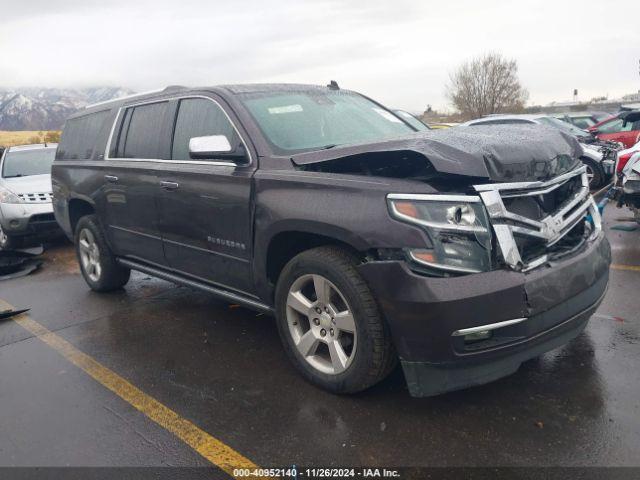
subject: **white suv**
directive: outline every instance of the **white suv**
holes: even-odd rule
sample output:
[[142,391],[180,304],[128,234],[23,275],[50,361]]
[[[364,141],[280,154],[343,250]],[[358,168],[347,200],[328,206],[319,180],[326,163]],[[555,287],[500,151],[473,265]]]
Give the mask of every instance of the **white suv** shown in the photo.
[[37,144],[12,147],[7,148],[0,159],[0,249],[8,249],[18,247],[23,239],[28,236],[39,236],[56,232],[59,228],[53,214],[52,201],[51,173],[51,165],[55,157],[57,144]]

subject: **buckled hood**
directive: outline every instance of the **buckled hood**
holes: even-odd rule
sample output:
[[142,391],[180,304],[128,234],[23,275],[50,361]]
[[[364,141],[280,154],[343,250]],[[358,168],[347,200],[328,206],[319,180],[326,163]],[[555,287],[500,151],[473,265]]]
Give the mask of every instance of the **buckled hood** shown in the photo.
[[295,155],[290,159],[300,169],[318,169],[331,172],[331,166],[351,161],[366,162],[366,156],[375,155],[379,160],[380,154],[389,153],[388,162],[403,162],[403,151],[410,157],[421,156],[425,163],[437,173],[479,178],[495,182],[511,182],[547,180],[573,169],[579,164],[582,148],[575,138],[563,132],[540,125],[493,125],[489,126],[456,127],[448,129],[422,132],[409,136],[380,142],[340,146],[327,150],[314,151]]

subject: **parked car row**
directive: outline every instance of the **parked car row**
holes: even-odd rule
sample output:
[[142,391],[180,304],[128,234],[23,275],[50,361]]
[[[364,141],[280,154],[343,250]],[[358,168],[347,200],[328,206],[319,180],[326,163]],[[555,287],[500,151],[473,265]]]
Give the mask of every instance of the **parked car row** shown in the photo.
[[640,141],[630,148],[618,152],[616,167],[616,179],[614,188],[611,196],[616,200],[618,207],[626,206],[633,212],[636,222],[640,223]]
[[582,162],[586,165],[591,188],[599,188],[608,182],[613,177],[615,162],[615,154],[619,146],[610,142],[596,141],[590,133],[553,116],[542,114],[515,114],[491,115],[461,124],[462,127],[468,127],[498,125],[514,125],[535,124],[558,130],[575,138],[581,145],[583,151],[581,157]]

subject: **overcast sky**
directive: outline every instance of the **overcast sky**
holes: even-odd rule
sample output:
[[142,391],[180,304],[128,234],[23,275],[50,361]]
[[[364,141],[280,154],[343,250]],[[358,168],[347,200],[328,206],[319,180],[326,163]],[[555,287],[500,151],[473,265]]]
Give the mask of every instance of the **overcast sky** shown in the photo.
[[111,85],[141,90],[157,88],[170,84],[195,85],[258,82],[295,82],[325,84],[333,78],[342,86],[370,95],[386,105],[420,112],[429,104],[439,108],[449,108],[444,93],[449,73],[460,63],[476,55],[494,50],[519,61],[521,83],[530,91],[530,103],[540,104],[571,99],[573,88],[578,88],[581,100],[603,95],[615,97],[640,90],[640,0],[620,0],[613,5],[603,0],[553,1],[392,0],[338,1],[240,0],[232,2],[209,0],[3,0],[0,22],[0,87],[33,86],[53,87]]

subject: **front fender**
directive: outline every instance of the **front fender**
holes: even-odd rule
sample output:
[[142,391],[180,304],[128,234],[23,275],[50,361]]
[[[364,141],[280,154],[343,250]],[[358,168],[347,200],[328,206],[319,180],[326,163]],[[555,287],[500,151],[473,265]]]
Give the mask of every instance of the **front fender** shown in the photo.
[[[268,246],[276,235],[285,231],[311,233],[334,239],[347,244],[361,252],[377,248],[424,248],[430,241],[420,228],[397,221],[389,215],[386,195],[394,191],[394,187],[385,180],[369,179],[361,180],[356,177],[341,176],[316,172],[311,173],[301,172],[257,172],[255,179],[254,241],[254,281],[259,292],[269,292],[266,270]],[[423,191],[428,189],[415,183]]]

